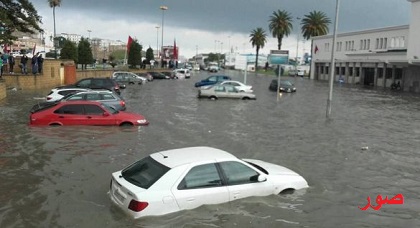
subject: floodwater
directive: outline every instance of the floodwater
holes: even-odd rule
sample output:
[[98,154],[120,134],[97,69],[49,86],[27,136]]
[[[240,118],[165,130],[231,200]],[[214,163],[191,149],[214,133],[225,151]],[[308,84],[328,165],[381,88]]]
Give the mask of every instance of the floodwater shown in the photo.
[[[345,85],[335,84],[331,120],[325,118],[328,83],[299,78],[284,77],[296,84],[297,94],[283,94],[277,102],[275,93],[267,90],[272,76],[248,74],[247,83],[253,85],[257,97],[256,101],[197,99],[193,83],[208,76],[207,72],[195,73],[191,79],[155,81],[144,85],[130,85],[123,93],[129,110],[145,115],[151,124],[145,127],[123,129],[116,127],[28,127],[28,110],[38,101],[33,98],[47,95],[48,91],[27,92],[23,91],[8,91],[8,97],[0,102],[0,227],[222,227],[420,227],[420,95]],[[230,152],[241,158],[255,158],[283,165],[301,174],[308,182],[310,187],[292,194],[250,198],[220,205],[211,205],[164,216],[133,220],[112,204],[107,194],[111,173],[121,169],[138,159],[156,151],[191,146],[207,146],[216,147]],[[370,208],[364,211],[358,208],[366,206],[368,196],[373,206],[377,205],[377,195],[390,198],[401,193],[404,198],[403,204],[382,203],[380,210]],[[243,80],[242,74],[234,71],[225,71],[235,79]]]

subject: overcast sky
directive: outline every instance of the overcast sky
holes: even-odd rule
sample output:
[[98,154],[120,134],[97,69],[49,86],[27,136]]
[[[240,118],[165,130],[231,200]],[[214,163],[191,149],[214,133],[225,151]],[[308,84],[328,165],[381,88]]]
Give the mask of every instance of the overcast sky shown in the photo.
[[[268,41],[260,53],[268,53],[273,49],[277,49],[277,40],[272,37],[268,29],[268,20],[273,11],[284,10],[290,12],[294,19],[301,17],[315,10],[325,12],[331,20],[330,33],[332,33],[334,23],[336,0],[62,0],[61,6],[56,8],[56,22],[57,34],[64,33],[79,34],[88,38],[91,29],[90,38],[96,38],[126,41],[129,35],[137,39],[146,49],[150,46],[155,50],[157,45],[161,46],[162,31],[162,11],[158,8],[162,5],[168,6],[168,10],[164,11],[163,40],[164,46],[173,44],[175,39],[180,50],[178,54],[190,58],[197,53],[220,52],[227,52],[230,47],[241,53],[256,53],[249,42],[249,33],[258,27],[263,28],[268,36]],[[341,0],[338,33],[401,25],[409,24],[411,3],[406,0]],[[53,16],[47,0],[32,0],[33,4],[42,18],[44,30],[53,32]],[[293,34],[283,40],[282,49],[289,50],[291,57],[296,55],[298,23],[295,19]],[[303,42],[300,34],[299,57],[305,52],[310,52],[310,41]],[[157,31],[156,26],[161,26]]]

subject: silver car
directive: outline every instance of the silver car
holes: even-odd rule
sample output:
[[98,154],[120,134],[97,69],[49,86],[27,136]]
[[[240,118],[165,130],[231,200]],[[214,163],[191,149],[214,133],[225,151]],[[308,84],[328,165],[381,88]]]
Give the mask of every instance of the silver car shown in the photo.
[[234,87],[236,86],[230,85],[222,85],[219,84],[204,88],[198,90],[198,97],[201,98],[208,98],[214,100],[222,98],[241,99],[243,100],[256,99],[256,98],[255,94],[251,93],[239,92],[240,91]]
[[90,91],[86,92],[80,92],[69,96],[62,99],[61,101],[72,101],[81,100],[98,101],[113,107],[118,111],[122,111],[126,110],[126,105],[124,99],[115,93],[111,91]]

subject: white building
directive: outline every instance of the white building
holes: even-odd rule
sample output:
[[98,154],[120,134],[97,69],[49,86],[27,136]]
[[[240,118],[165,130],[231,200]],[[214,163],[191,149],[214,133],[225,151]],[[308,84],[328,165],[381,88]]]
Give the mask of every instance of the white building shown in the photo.
[[[408,0],[412,3],[411,14],[411,20],[409,25],[390,27],[337,34],[335,49],[335,82],[341,76],[347,83],[367,85],[378,87],[388,87],[395,82],[400,82],[404,91],[420,93],[420,41],[420,0]],[[327,35],[313,38],[313,53],[311,67],[311,79],[322,80],[328,80],[330,69],[333,35]]]

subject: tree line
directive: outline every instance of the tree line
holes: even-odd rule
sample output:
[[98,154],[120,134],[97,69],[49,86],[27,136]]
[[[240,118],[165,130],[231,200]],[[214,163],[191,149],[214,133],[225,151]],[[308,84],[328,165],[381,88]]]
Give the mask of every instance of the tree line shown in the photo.
[[[308,40],[316,36],[326,35],[329,30],[328,26],[331,24],[331,20],[326,15],[324,12],[318,11],[315,10],[306,15],[301,19],[300,24],[300,31],[304,38]],[[272,36],[277,39],[278,46],[278,50],[282,50],[281,49],[283,38],[289,36],[293,29],[293,19],[290,13],[284,10],[276,10],[269,18],[269,30]],[[255,70],[258,66],[258,62],[259,50],[264,47],[267,41],[267,35],[263,28],[259,27],[252,30],[250,36],[250,42],[252,46],[256,48],[256,55]],[[313,42],[311,42],[311,55],[313,50]]]

